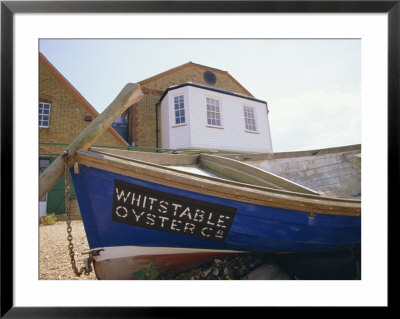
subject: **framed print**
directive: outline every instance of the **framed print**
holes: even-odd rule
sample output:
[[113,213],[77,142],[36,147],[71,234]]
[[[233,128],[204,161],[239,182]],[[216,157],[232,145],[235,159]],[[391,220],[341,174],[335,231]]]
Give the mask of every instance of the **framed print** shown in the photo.
[[[247,307],[285,307],[291,309],[305,307],[389,307],[388,275],[389,220],[394,210],[394,193],[398,185],[399,141],[398,120],[399,116],[400,66],[400,1],[275,1],[1,1],[1,313],[1,317],[94,317],[188,317],[193,309],[223,315],[225,307]],[[294,99],[286,99],[286,104],[298,103],[297,115],[285,110],[283,104],[275,103],[276,108],[281,108],[281,121],[288,126],[303,125],[303,130],[312,125],[327,129],[334,117],[339,118],[341,126],[336,127],[337,136],[351,136],[344,143],[362,144],[362,262],[361,280],[276,280],[219,280],[120,281],[40,279],[38,273],[38,189],[37,158],[38,133],[36,101],[38,97],[39,62],[46,59],[38,55],[49,42],[67,40],[107,41],[92,51],[72,46],[57,46],[58,59],[84,65],[97,55],[107,56],[109,62],[97,65],[99,73],[82,74],[73,79],[69,72],[73,66],[65,64],[57,71],[52,71],[82,104],[107,105],[118,93],[111,85],[122,86],[113,75],[124,75],[124,83],[138,81],[158,73],[151,66],[162,60],[167,67],[159,72],[176,67],[177,63],[172,57],[195,56],[190,50],[218,57],[221,64],[231,55],[237,57],[232,64],[241,64],[248,75],[239,75],[249,83],[257,74],[257,96],[266,91],[272,96],[285,87],[295,90],[308,84],[296,81],[287,74],[304,73],[315,74],[313,81],[329,86],[335,103],[344,107],[334,108],[325,122],[314,120],[313,116],[323,111],[310,105],[315,97],[298,94]],[[221,94],[227,93],[213,89],[204,96],[204,127],[217,136],[225,130],[230,119],[225,117],[233,100],[223,100]],[[151,219],[137,223],[139,216],[128,221],[119,212],[134,208],[134,204],[122,207],[120,190],[130,193],[135,191],[168,201],[163,189],[153,193],[144,185],[135,187],[126,181],[119,181],[114,186],[117,194],[112,204],[121,229],[127,225],[139,225],[141,231],[163,228],[164,223],[152,228]],[[175,132],[189,128],[191,115],[185,94],[190,90],[198,92],[205,87],[191,84],[171,89],[163,95],[175,108],[171,115]],[[269,112],[273,106],[255,97],[239,108],[244,138],[256,138],[264,135],[262,117],[266,112],[256,103],[266,104]],[[267,41],[306,42],[311,39],[322,44],[313,48],[320,56],[301,53],[301,47],[287,46],[276,50],[271,46],[268,53],[260,43]],[[39,100],[39,124],[42,129],[47,129],[57,106],[44,94]],[[287,149],[276,147],[275,152],[291,151],[295,148],[320,147],[320,143],[329,143],[329,134],[307,135],[301,145],[290,144]],[[354,70],[341,62],[349,57],[342,54],[351,41],[354,48],[358,79],[348,84]],[[238,84],[228,71],[209,70],[200,76],[210,87],[223,76]],[[198,198],[190,203],[180,196],[181,203],[205,212],[210,208]],[[132,58],[127,67],[118,66],[119,60],[145,48],[141,60]],[[239,213],[221,204],[223,208],[218,220],[236,218]],[[208,237],[205,221],[202,229],[190,236],[192,241]],[[341,66],[343,76],[329,82],[329,72]],[[259,61],[276,59],[276,63],[254,65],[249,59],[253,56]],[[80,116],[86,125],[96,118],[96,112]],[[307,68],[307,60],[321,66],[318,74]],[[215,242],[225,241],[229,233],[215,232]],[[356,112],[344,113],[349,101],[355,101]],[[327,95],[319,91],[316,95],[328,108]],[[135,47],[118,46],[127,40],[142,44]],[[103,94],[99,81],[107,83],[109,96]],[[270,126],[276,136],[284,132],[275,124]],[[329,40],[346,43],[343,47],[329,46]],[[277,63],[284,53],[288,56],[286,65]],[[168,234],[180,232],[174,223]],[[73,87],[86,90],[82,97]],[[252,89],[240,86],[243,94]],[[189,43],[186,47],[178,45],[182,42]],[[329,68],[321,67],[328,60]],[[234,227],[227,221],[229,231]]]

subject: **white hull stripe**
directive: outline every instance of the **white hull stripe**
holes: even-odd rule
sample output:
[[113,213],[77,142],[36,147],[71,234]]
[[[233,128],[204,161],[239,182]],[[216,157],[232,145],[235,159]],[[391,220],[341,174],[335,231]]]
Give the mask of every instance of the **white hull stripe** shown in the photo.
[[166,247],[155,247],[133,246],[116,246],[114,247],[106,247],[96,248],[95,250],[102,249],[99,256],[94,257],[96,261],[101,261],[109,259],[140,256],[147,255],[155,255],[178,254],[182,254],[213,253],[213,252],[222,254],[227,253],[246,253],[243,251],[226,250],[208,249],[182,248]]

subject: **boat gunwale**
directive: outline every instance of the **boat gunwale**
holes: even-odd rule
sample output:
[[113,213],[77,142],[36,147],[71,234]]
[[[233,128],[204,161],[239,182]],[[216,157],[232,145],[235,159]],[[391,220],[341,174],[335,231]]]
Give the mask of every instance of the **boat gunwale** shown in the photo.
[[[141,159],[134,158],[127,156],[123,156],[123,154],[131,154],[138,155],[142,157],[146,157],[150,155],[154,158],[150,161],[149,159],[148,163],[163,165],[167,165],[168,164],[162,164],[166,162],[165,161],[169,160],[168,165],[178,165],[186,166],[195,164],[199,158],[199,154],[179,154],[167,153],[149,152],[145,152],[128,150],[112,149],[108,149],[96,147],[92,147],[88,150],[90,151],[101,154],[124,159],[136,161],[142,161],[147,163],[145,160]],[[175,163],[171,163],[171,159],[179,159],[179,161]],[[152,160],[156,158],[156,161]]]
[[273,189],[261,186],[257,186],[215,177],[202,176],[197,174],[182,171],[177,169],[148,162],[109,154],[102,154],[101,152],[85,151],[77,151],[76,158],[79,164],[97,168],[163,185],[213,196],[221,197],[226,199],[261,205],[300,211],[308,213],[324,214],[346,216],[361,216],[361,201],[354,199],[333,198],[317,195],[299,193],[290,191]]
[[326,148],[297,151],[279,152],[273,153],[259,153],[237,154],[219,154],[219,156],[246,161],[252,161],[275,160],[292,158],[313,157],[324,156],[329,155],[356,152],[361,153],[361,144],[355,144],[353,145],[342,146],[336,147]]

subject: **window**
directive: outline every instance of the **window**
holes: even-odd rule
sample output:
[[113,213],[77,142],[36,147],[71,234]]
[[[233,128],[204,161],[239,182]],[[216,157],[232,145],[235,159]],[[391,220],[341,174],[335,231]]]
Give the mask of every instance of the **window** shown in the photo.
[[253,107],[245,106],[242,108],[244,109],[244,113],[245,125],[246,129],[252,131],[256,131],[255,113]]
[[175,120],[175,124],[184,124],[185,122],[185,116],[184,101],[184,97],[185,96],[182,95],[174,97],[174,102]]
[[210,125],[217,126],[221,126],[221,115],[219,101],[215,99],[206,97],[207,111],[207,124]]
[[50,114],[50,110],[51,104],[47,103],[39,102],[39,127],[46,128],[50,127],[49,126]]

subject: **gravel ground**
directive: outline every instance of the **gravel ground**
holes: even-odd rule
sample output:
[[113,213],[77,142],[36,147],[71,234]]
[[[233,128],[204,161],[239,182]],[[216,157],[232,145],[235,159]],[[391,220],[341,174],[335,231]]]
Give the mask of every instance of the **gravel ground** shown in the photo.
[[[68,248],[66,221],[58,221],[52,225],[40,225],[39,233],[40,235],[40,258],[39,279],[44,280],[97,280],[94,271],[88,276],[83,274],[79,277],[75,276],[71,266]],[[168,274],[156,279],[189,279],[193,280],[204,279],[245,279],[250,272],[265,263],[265,256],[254,254],[235,254],[230,256],[222,258],[217,258],[212,262],[203,265],[198,268],[179,274]],[[80,220],[74,220],[71,222],[76,264],[79,269],[83,266],[83,262],[87,255],[82,255],[81,252],[89,248],[82,221]]]
[[[70,260],[67,237],[67,226],[65,221],[59,221],[52,225],[39,225],[40,247],[40,254],[39,258],[40,262],[39,271],[39,279],[44,280],[97,280],[94,271],[88,276],[82,274],[79,278],[73,272]],[[74,220],[71,222],[76,264],[79,270],[83,265],[83,261],[87,256],[80,253],[89,248],[82,221]]]
[[[142,279],[185,279],[195,280],[258,279],[343,279],[360,279],[361,262],[360,253],[347,253],[338,254],[332,260],[332,256],[318,257],[311,255],[306,257],[299,255],[284,254],[277,260],[277,256],[266,254],[234,254],[227,257],[217,258],[212,261],[197,268],[180,274],[171,273],[160,277]],[[40,256],[39,279],[44,280],[97,280],[94,271],[88,276],[82,274],[79,278],[73,272],[69,256],[66,225],[66,221],[58,221],[52,225],[40,225],[39,231],[40,237]],[[74,219],[71,223],[76,264],[79,269],[83,266],[83,261],[88,256],[80,253],[89,248],[82,221]],[[261,274],[257,269],[264,269]]]

